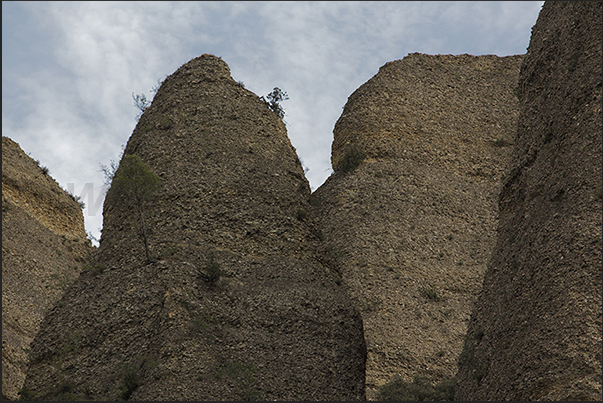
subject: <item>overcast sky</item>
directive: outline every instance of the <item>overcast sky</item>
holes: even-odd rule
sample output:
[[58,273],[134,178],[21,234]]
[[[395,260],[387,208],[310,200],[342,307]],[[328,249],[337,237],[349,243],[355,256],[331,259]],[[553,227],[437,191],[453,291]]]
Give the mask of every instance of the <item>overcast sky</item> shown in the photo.
[[333,128],[350,94],[374,75],[385,62],[401,59],[409,53],[495,55],[524,54],[543,1],[501,2],[350,2],[342,1],[320,2],[10,2],[2,1],[2,134],[18,142],[23,150],[49,168],[51,174],[62,187],[81,197],[87,206],[84,212],[86,230],[98,239],[101,230],[104,176],[99,171],[100,165],[117,159],[135,126],[137,111],[131,93],[153,96],[151,88],[186,62],[204,53],[220,56],[230,66],[232,77],[259,96],[268,94],[276,85],[287,92],[291,99],[282,102],[289,136],[307,172],[307,177],[314,191],[331,174],[330,157]]

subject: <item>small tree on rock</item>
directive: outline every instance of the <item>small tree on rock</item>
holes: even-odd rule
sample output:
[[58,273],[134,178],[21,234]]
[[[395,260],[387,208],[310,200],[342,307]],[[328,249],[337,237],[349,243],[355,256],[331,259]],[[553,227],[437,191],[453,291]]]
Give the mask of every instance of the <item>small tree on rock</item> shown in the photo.
[[287,93],[283,91],[279,88],[275,87],[272,92],[267,95],[266,98],[260,96],[260,99],[268,105],[270,109],[276,113],[282,120],[285,114],[284,110],[280,104],[280,102],[284,101],[289,99]]
[[148,244],[146,226],[144,218],[144,209],[145,203],[152,199],[155,193],[160,187],[160,178],[143,162],[139,156],[132,154],[124,157],[121,162],[120,165],[113,178],[111,189],[114,194],[121,196],[124,202],[134,206],[139,213],[141,236],[143,240],[148,264],[152,262]]

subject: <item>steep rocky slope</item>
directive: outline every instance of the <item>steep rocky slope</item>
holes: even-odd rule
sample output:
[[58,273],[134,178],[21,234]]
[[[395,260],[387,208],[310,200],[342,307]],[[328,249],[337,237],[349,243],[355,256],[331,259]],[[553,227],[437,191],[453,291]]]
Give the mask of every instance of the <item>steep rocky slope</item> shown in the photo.
[[362,314],[367,346],[367,397],[373,400],[377,388],[398,375],[409,382],[416,374],[427,376],[435,382],[455,374],[468,320],[494,240],[497,215],[497,198],[517,117],[516,88],[521,56],[426,55],[416,53],[384,65],[377,74],[351,95],[334,129],[332,164],[335,172],[312,196],[327,246],[341,268],[342,276]]
[[[137,154],[162,179],[161,188],[145,211],[151,253],[157,261],[147,265],[134,207],[123,203],[122,196],[110,190],[105,200],[103,234],[92,265],[67,292],[46,319],[32,347],[32,361],[26,382],[26,396],[45,399],[72,398],[151,400],[363,400],[365,351],[361,317],[351,302],[331,261],[323,253],[309,203],[310,190],[299,160],[288,139],[283,121],[259,98],[234,81],[225,62],[215,56],[203,55],[185,64],[165,80],[149,108],[143,114],[126,147],[124,155]],[[210,282],[207,277],[218,268],[222,273],[218,281]]]
[[86,256],[92,248],[86,237],[82,212],[78,203],[63,190],[38,163],[24,153],[17,143],[3,136],[2,141],[2,390],[3,398],[15,399],[24,381],[30,345],[46,312],[61,296],[66,286],[76,278]]
[[497,243],[486,272],[482,291],[472,316],[459,368],[456,400],[601,400],[602,321],[601,225],[602,137],[602,6],[601,2],[546,2],[533,29],[529,47],[521,68],[519,91],[521,109],[510,171],[506,176],[500,200],[500,218]]

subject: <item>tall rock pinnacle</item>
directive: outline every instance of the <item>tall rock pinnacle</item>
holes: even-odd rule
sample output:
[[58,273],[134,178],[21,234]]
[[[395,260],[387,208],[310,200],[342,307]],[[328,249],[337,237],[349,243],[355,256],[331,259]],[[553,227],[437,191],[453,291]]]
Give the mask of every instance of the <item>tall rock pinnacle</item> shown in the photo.
[[380,71],[351,95],[334,129],[332,162],[335,172],[313,195],[325,238],[340,263],[343,278],[362,313],[367,345],[367,398],[374,399],[378,388],[400,376],[409,383],[416,376],[427,376],[433,384],[455,374],[468,320],[496,234],[497,198],[508,157],[517,115],[516,85],[522,56],[425,55],[416,53],[381,66]]
[[124,156],[135,154],[161,179],[161,187],[145,208],[149,249],[155,261],[147,265],[136,210],[111,188],[105,200],[103,233],[96,259],[50,314],[34,344],[26,386],[32,396],[49,399],[70,396],[99,399],[164,400],[363,400],[365,350],[361,319],[341,285],[340,277],[324,262],[309,202],[309,187],[296,153],[287,137],[284,123],[266,104],[231,78],[227,64],[218,57],[205,54],[183,65],[163,82],[150,107],[144,112],[125,149]]

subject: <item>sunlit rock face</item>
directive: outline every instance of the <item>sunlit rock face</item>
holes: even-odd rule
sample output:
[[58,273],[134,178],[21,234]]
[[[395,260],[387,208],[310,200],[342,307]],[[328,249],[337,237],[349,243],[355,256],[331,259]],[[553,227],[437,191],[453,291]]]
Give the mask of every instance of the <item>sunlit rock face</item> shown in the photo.
[[38,331],[44,315],[61,296],[68,285],[76,278],[84,264],[84,259],[92,250],[84,229],[84,218],[80,206],[75,199],[62,189],[52,177],[48,169],[27,155],[16,142],[3,135],[2,140],[2,353],[2,390],[3,398],[16,400],[24,381],[29,358],[30,344]]
[[517,82],[522,56],[427,55],[415,53],[382,66],[377,74],[352,94],[335,126],[332,153],[333,174],[313,195],[325,241],[341,267],[342,276],[362,314],[367,346],[367,398],[375,399],[378,388],[398,375],[410,383],[415,375],[427,376],[432,383],[454,376],[473,304],[480,288],[488,259],[495,241],[501,179],[507,165],[518,113]]

